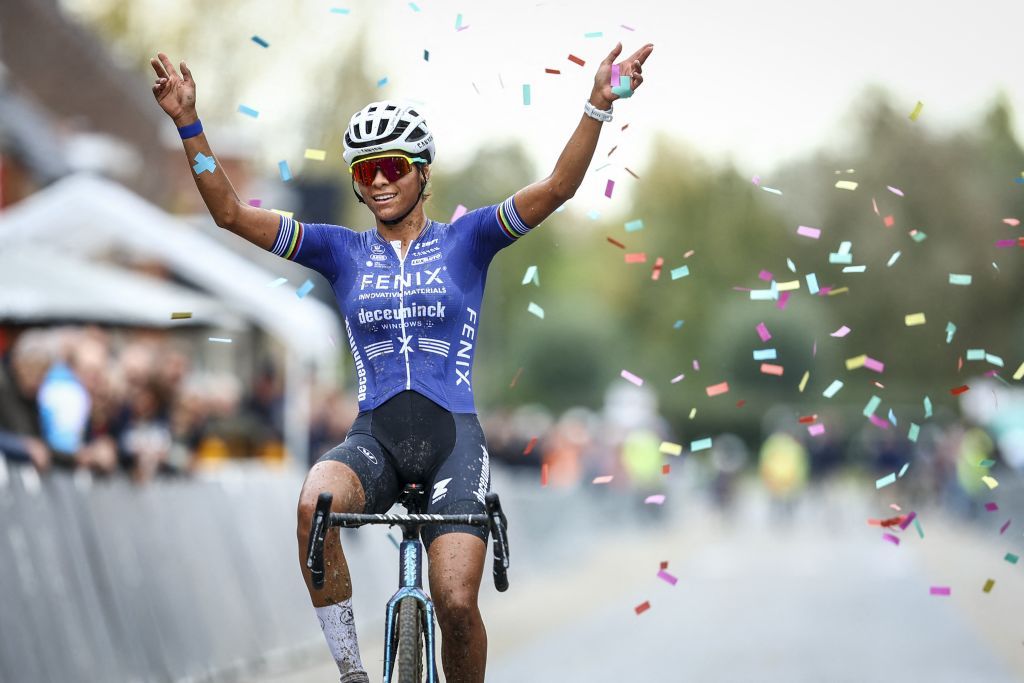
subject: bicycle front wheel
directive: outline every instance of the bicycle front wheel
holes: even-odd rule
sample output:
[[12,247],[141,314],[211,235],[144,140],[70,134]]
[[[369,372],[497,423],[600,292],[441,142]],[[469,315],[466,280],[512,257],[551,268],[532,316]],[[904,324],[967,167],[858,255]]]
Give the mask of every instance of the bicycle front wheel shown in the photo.
[[423,630],[422,607],[420,601],[413,597],[405,597],[398,604],[398,636],[397,663],[398,683],[424,683]]

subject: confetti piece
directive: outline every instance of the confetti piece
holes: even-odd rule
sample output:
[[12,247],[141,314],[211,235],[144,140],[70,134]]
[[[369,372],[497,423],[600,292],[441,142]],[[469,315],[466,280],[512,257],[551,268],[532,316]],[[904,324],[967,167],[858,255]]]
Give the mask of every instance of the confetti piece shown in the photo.
[[692,441],[690,445],[690,452],[697,452],[711,448],[712,444],[712,437],[708,437],[703,439]]
[[987,502],[984,506],[986,510],[991,512],[998,511],[999,508],[997,503],[993,502]]
[[914,423],[911,423],[908,432],[908,439],[913,442],[917,441],[920,431],[920,426]]
[[646,601],[638,605],[634,609],[636,614],[639,615],[646,611],[650,609],[650,601]]
[[955,396],[964,393],[969,390],[969,385],[961,385],[950,390],[950,393]]
[[653,267],[652,272],[652,280],[658,280],[660,277],[664,262],[664,260],[662,257],[658,257]]
[[529,106],[531,103],[531,89],[529,84],[523,84],[522,88],[522,92],[523,102],[524,106]]
[[685,322],[684,320],[677,320],[673,325],[673,329],[681,329],[683,326]]
[[917,326],[922,325],[926,323],[925,314],[923,313],[916,313],[912,314],[907,314],[905,317],[905,326]]
[[640,253],[629,253],[625,254],[625,263],[629,264],[632,263],[646,263],[647,259],[647,254],[642,252]]
[[981,477],[981,480],[988,486],[990,490],[995,489],[999,485],[998,481],[994,478],[988,475]]
[[804,276],[807,283],[809,293],[813,295],[819,293],[819,288],[816,276],[813,272]]
[[988,579],[985,583],[983,588],[983,592],[990,593],[996,582],[992,579]]
[[419,12],[421,11],[418,5],[414,2],[409,2],[408,4],[411,9],[415,12]]
[[985,356],[985,352],[984,349],[968,349],[966,356],[968,361],[977,360],[984,360]]
[[689,275],[689,270],[688,266],[684,265],[679,267],[675,268],[670,271],[671,279],[674,280],[680,279]]
[[842,338],[847,336],[851,331],[851,329],[845,325],[843,325],[838,329],[834,332],[830,333],[830,336],[837,338]]
[[946,339],[946,343],[950,344],[955,334],[957,328],[955,324],[951,322],[947,322],[946,332],[947,334]]
[[699,361],[695,358],[692,362],[693,369],[698,372],[700,369]]
[[531,283],[539,287],[540,286],[538,269],[536,265],[532,265],[527,268],[521,284],[524,285]]
[[910,120],[915,121],[917,120],[920,114],[923,107],[923,103],[919,100],[909,116]]
[[1024,377],[1024,362],[1022,362],[1015,372],[1012,377],[1014,380],[1019,381]]
[[615,183],[610,178],[607,182],[604,194],[607,198],[611,198]]
[[610,483],[614,477],[613,475],[605,475],[601,476],[593,478],[592,484],[598,485]]
[[644,223],[642,219],[637,219],[628,222],[624,224],[625,230],[628,232],[632,232],[640,230],[644,228]]
[[884,372],[884,363],[881,362],[867,356],[864,361],[864,367],[870,370],[880,373]]
[[891,186],[887,186],[887,189],[894,194],[898,195],[898,196],[902,197],[904,196],[904,192],[898,188]]
[[458,204],[451,218],[450,222],[453,223],[467,213],[468,209],[463,204]]
[[1004,534],[1007,529],[1008,529],[1010,525],[1012,520],[1007,520],[1007,521],[1000,529],[1000,535]]
[[624,369],[620,372],[620,376],[633,384],[637,386],[641,386],[645,383],[643,379],[635,375]]
[[253,42],[259,45],[264,48],[269,48],[269,43],[262,38],[257,35],[253,35],[251,39]]
[[388,84],[389,80],[387,76],[385,76],[377,80],[376,85],[379,88],[384,86]]
[[308,279],[296,290],[296,294],[299,299],[304,298],[314,287],[314,283]]
[[662,494],[655,494],[647,497],[643,503],[648,504],[662,505],[667,497]]
[[610,237],[606,237],[607,241],[612,244],[620,248],[624,249],[626,248],[624,244]]
[[307,148],[304,153],[304,158],[306,159],[322,161],[326,160],[326,150]]
[[753,360],[775,360],[777,357],[777,351],[773,348],[767,349],[753,350]]
[[666,464],[662,466],[662,473],[663,475],[667,475],[669,474],[671,470],[671,466],[668,464]]
[[545,488],[548,484],[548,477],[549,467],[547,463],[543,463],[541,467],[541,486]]
[[568,59],[581,67],[585,66],[585,61],[578,57],[572,54],[569,54]]
[[204,172],[208,172],[212,175],[216,168],[214,157],[205,155],[201,152],[198,152],[194,158],[196,163],[193,165],[193,169],[196,174],[199,175]]
[[756,327],[756,330],[762,342],[766,342],[772,338],[771,334],[767,328],[764,322],[760,322]]
[[611,65],[610,81],[609,85],[613,87],[618,84],[620,77],[620,66],[616,64]]
[[423,53],[423,57],[424,61],[429,61],[429,51],[425,49],[424,49]]
[[892,473],[876,481],[876,490],[882,488],[891,484],[895,483],[896,479],[896,473]]
[[541,319],[544,319],[544,310],[538,305],[533,302],[529,302],[528,308],[528,312],[532,314]]
[[1019,560],[1019,556],[1015,554],[1009,552],[1004,556],[1004,560],[1012,564],[1017,564]]
[[677,585],[678,579],[676,577],[664,570],[660,570],[657,575],[659,578],[673,586]]
[[969,286],[972,282],[972,276],[968,274],[959,274],[949,273],[949,284],[964,286]]
[[530,454],[534,448],[538,441],[538,437],[532,437],[525,448],[524,447],[523,455],[526,456]]
[[682,451],[682,446],[679,444],[665,441],[660,444],[659,451],[666,454],[677,456],[681,455]]
[[455,29],[458,30],[462,27],[462,24],[463,18],[461,13],[459,13],[456,18],[455,25]]
[[801,236],[808,237],[812,239],[819,239],[821,234],[821,230],[816,228],[800,225],[797,230],[797,234]]
[[925,537],[922,526],[920,523],[920,520],[916,519],[914,521],[915,528],[918,533],[920,538],[922,539]]
[[888,215],[883,218],[883,223],[886,228],[890,228],[894,226],[895,220],[892,215]]
[[545,68],[545,73],[550,74],[556,75],[560,75],[561,71],[557,69],[547,68]]
[[697,411],[696,408],[692,408],[689,414],[688,419],[693,420],[696,415]]
[[782,376],[784,372],[783,366],[772,364],[766,363],[762,363],[760,367],[760,371],[764,374],[776,376]]
[[776,288],[780,292],[788,292],[798,290],[800,286],[800,282],[801,281],[797,280],[782,282],[777,283]]
[[858,182],[845,180],[835,182],[835,188],[842,189],[852,191],[858,187]]
[[780,196],[783,194],[781,190],[765,186],[761,186],[761,189],[767,192]]
[[347,15],[351,12],[348,8],[335,7],[330,9],[331,13],[342,15]]
[[808,429],[808,433],[812,436],[819,436],[825,433],[825,425],[818,423],[820,424],[809,425],[807,429]]
[[709,397],[720,395],[729,392],[729,387],[727,382],[722,382],[722,383],[711,386],[706,387],[706,392]]
[[798,386],[800,393],[803,393],[810,376],[810,372],[806,370]]
[[901,251],[897,251],[892,254],[887,264],[887,267],[891,267],[901,256]]
[[930,594],[938,596],[948,596],[952,593],[950,587],[944,586],[931,586],[930,589]]
[[881,402],[880,398],[876,396],[872,396],[868,402],[863,410],[863,414],[865,417],[869,417],[874,414]]
[[250,199],[248,202],[249,205],[258,208],[262,206],[262,201],[259,199]]
[[925,413],[925,418],[930,418],[932,415],[932,403],[929,397],[925,396],[923,400],[924,407]]
[[283,182],[287,182],[292,179],[292,175],[289,167],[287,161],[283,160],[278,163],[279,171]]
[[245,105],[239,105],[237,110],[238,112],[253,118],[258,118],[259,114],[257,110],[251,108]]
[[170,320],[189,319],[193,316],[191,312],[172,312],[170,315]]
[[232,339],[228,338],[209,337],[208,340],[212,342],[223,343],[232,343]]
[[595,32],[588,32],[584,34],[584,38],[598,38],[603,36],[603,31],[597,31]]
[[883,534],[883,539],[893,544],[898,546],[900,543],[900,539],[894,535],[889,533]]

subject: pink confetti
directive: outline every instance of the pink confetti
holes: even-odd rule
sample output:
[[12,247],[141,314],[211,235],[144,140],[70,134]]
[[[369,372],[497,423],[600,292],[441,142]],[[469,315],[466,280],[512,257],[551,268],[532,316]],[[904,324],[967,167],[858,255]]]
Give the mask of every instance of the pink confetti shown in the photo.
[[257,207],[257,208],[262,206],[262,201],[259,199],[250,199],[248,203],[249,203],[250,206]]
[[825,426],[822,424],[814,424],[807,427],[808,431],[811,436],[819,436],[825,433]]
[[605,475],[599,476],[593,479],[592,483],[597,485],[610,483],[614,479],[613,475]]
[[900,539],[894,535],[887,533],[883,535],[883,539],[893,544],[898,546],[900,543]]
[[656,576],[674,587],[677,583],[679,579],[668,572],[664,570],[660,570]]
[[906,528],[917,518],[916,512],[911,511],[906,517],[899,525],[902,530],[906,530]]
[[643,386],[644,380],[624,369],[623,369],[620,374],[621,377],[632,383],[637,386]]
[[889,429],[890,423],[886,420],[876,415],[873,414],[868,417],[872,424],[873,424],[880,429],[885,430]]
[[986,510],[991,512],[996,511],[999,509],[998,504],[994,502],[989,502],[985,503],[985,505]]
[[760,371],[764,374],[772,375],[777,376],[782,376],[784,372],[783,366],[772,364],[766,363],[762,363],[760,367]]
[[759,175],[755,175],[752,179],[751,181],[755,186],[759,186],[761,181],[760,177]]
[[887,186],[887,189],[894,194],[899,195],[897,196],[903,197],[904,195],[903,191],[898,188],[891,186]]
[[610,83],[612,87],[617,87],[619,84],[620,70],[620,66],[617,64],[613,64],[611,67],[611,74]]
[[624,24],[619,25],[624,29],[627,30],[631,31],[635,31],[635,28],[628,26]]
[[1019,226],[1021,220],[1014,218],[1004,218],[1003,221],[1006,224],[1015,227]]
[[667,497],[662,494],[655,494],[649,496],[644,500],[645,504],[649,504],[662,505]]
[[816,228],[801,225],[798,227],[797,232],[798,235],[806,237],[813,239],[819,239],[821,234],[821,230]]
[[1007,530],[1011,523],[1012,519],[1008,519],[1005,524],[1001,527],[1000,532],[1001,535],[1005,533],[1006,529]]
[[706,392],[709,397],[720,395],[729,392],[729,387],[727,382],[723,382],[718,384],[711,386],[706,387]]
[[948,596],[952,593],[950,587],[946,586],[931,586],[930,589],[930,594],[937,596]]
[[700,365],[698,360],[694,359],[692,362],[692,366],[695,371],[699,371],[700,369]]
[[645,601],[634,608],[636,614],[639,615],[646,611],[650,609],[650,601]]
[[791,295],[791,291],[784,291],[779,294],[779,298],[777,304],[776,302],[776,307],[781,310],[784,310],[789,300]]
[[468,209],[464,206],[462,204],[458,204],[453,214],[450,222],[454,222],[467,213]]
[[850,333],[851,329],[844,325],[831,334],[830,332],[830,336],[837,338],[842,338],[846,336]]
[[606,183],[605,196],[611,199],[614,186],[614,181],[610,179]]
[[762,281],[770,282],[773,278],[773,274],[767,271],[761,270],[758,276]]
[[772,338],[771,334],[767,328],[764,322],[761,322],[757,325],[756,330],[762,342],[766,342]]
[[1010,240],[1000,240],[995,242],[995,246],[998,248],[1008,248],[1016,246],[1017,241],[1012,239]]
[[673,384],[677,383],[685,378],[685,374],[681,374],[674,377],[671,381],[672,385]]
[[865,367],[876,372],[880,373],[884,372],[885,364],[881,362],[872,358],[868,357],[865,361],[864,366]]
[[642,252],[640,253],[629,253],[625,254],[625,263],[629,264],[634,263],[646,263],[647,259],[647,254]]

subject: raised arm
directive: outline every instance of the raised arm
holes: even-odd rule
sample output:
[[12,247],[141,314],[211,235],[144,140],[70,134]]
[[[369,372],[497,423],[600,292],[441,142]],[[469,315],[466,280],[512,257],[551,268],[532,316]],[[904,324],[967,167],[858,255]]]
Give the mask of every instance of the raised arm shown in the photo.
[[[549,176],[517,192],[514,197],[515,207],[523,221],[530,227],[537,226],[567,200],[573,197],[580,185],[593,157],[603,122],[584,113]],[[612,64],[623,48],[619,42],[601,64],[595,77],[594,86],[589,98],[589,104],[601,111],[611,110],[613,102],[621,97],[628,97],[643,83],[642,66],[653,50],[653,44],[647,44],[618,64]],[[616,72],[629,78],[629,90],[619,87],[619,83],[612,84],[612,75]]]
[[250,206],[240,201],[224,170],[216,160],[204,133],[194,134],[197,128],[201,131],[201,126],[189,128],[199,121],[195,106],[196,99],[195,82],[185,62],[181,62],[181,76],[175,69],[172,63],[163,52],[150,61],[158,77],[152,89],[159,105],[172,119],[182,135],[185,154],[198,189],[211,215],[218,226],[229,230],[260,247],[269,250],[273,247],[279,228],[280,216],[270,211]]

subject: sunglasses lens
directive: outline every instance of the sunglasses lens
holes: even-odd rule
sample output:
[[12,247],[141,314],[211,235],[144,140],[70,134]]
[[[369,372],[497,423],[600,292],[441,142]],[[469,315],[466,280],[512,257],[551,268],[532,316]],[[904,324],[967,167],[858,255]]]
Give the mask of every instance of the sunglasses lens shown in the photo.
[[366,160],[355,163],[352,168],[353,175],[359,184],[366,185],[371,185],[375,179],[378,169],[382,172],[389,183],[393,183],[406,174],[411,170],[411,164],[407,158],[398,156],[392,156]]

